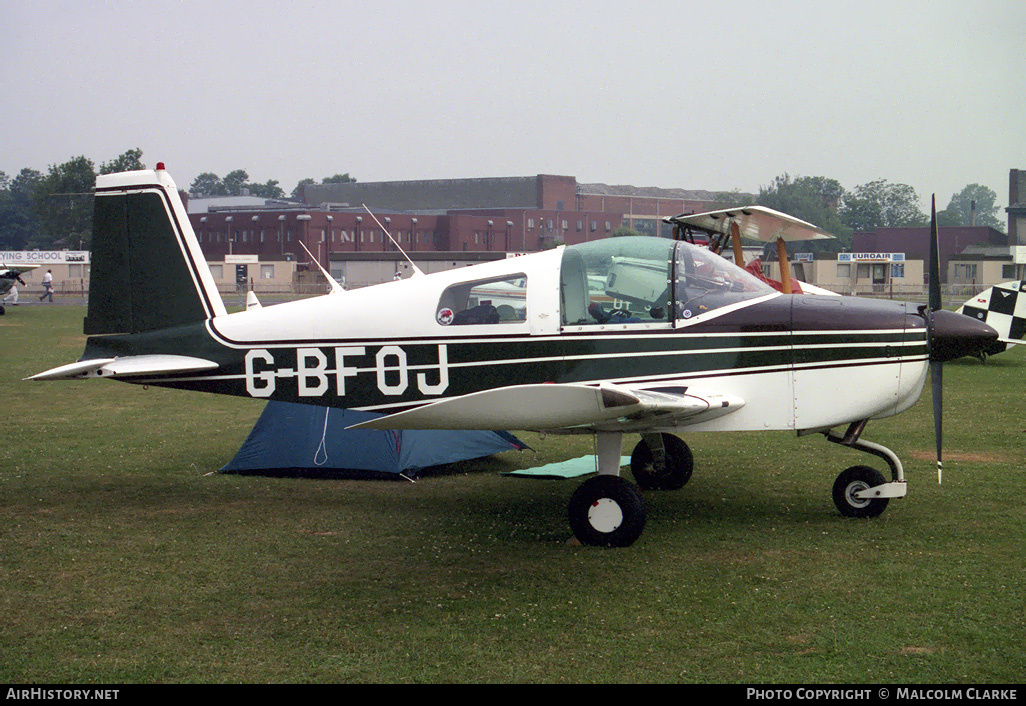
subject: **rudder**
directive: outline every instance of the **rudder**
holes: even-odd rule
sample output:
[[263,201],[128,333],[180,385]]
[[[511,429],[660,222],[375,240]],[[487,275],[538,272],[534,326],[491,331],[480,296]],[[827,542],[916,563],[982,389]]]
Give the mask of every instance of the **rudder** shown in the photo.
[[97,180],[94,210],[92,259],[88,310],[83,331],[88,335],[137,333],[199,322],[226,312],[191,227],[176,187],[168,175],[159,166],[157,171],[148,170],[100,176]]

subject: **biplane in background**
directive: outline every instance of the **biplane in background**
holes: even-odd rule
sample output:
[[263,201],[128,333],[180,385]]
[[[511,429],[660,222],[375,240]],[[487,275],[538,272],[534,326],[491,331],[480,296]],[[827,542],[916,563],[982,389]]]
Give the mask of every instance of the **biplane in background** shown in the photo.
[[[40,267],[40,265],[8,265],[4,263],[0,263],[0,315],[4,315],[6,311],[5,301],[12,292],[17,293],[16,284],[27,285],[21,278],[22,274]],[[17,297],[16,295],[13,303],[17,304]]]
[[[35,375],[32,380],[111,378],[134,383],[371,411],[385,415],[357,426],[386,429],[506,429],[595,436],[599,474],[584,481],[569,498],[569,521],[576,537],[584,544],[627,546],[641,535],[647,518],[641,489],[680,489],[692,475],[693,455],[677,434],[682,430],[721,431],[793,430],[799,434],[821,433],[830,441],[885,459],[892,477],[858,464],[839,474],[832,493],[839,511],[847,516],[874,516],[907,490],[901,462],[891,450],[861,438],[868,421],[898,414],[916,403],[932,367],[935,404],[940,402],[940,362],[985,348],[998,337],[991,326],[939,308],[939,289],[928,306],[845,297],[784,294],[714,252],[679,239],[640,237],[610,238],[364,288],[228,314],[220,298],[171,177],[159,164],[157,169],[99,176],[96,185],[91,292],[85,326],[87,345],[80,361]],[[760,209],[757,219],[766,238],[821,237],[788,217]],[[622,436],[631,432],[641,436],[631,455],[632,483],[620,475]],[[736,216],[723,221],[736,230],[747,224]],[[935,408],[940,466],[939,405]]]

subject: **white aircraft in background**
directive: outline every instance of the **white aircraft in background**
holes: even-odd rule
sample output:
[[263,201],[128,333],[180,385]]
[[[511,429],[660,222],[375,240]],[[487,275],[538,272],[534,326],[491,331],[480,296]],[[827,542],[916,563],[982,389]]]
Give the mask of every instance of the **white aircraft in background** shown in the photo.
[[[34,381],[107,377],[134,383],[378,412],[383,416],[356,426],[383,429],[506,429],[595,436],[599,474],[583,482],[569,500],[569,524],[584,545],[627,546],[641,535],[647,518],[642,490],[678,489],[691,477],[694,459],[680,432],[788,430],[823,434],[829,441],[882,458],[890,468],[890,481],[872,467],[856,464],[840,474],[832,487],[835,504],[842,515],[871,518],[907,491],[903,468],[893,451],[860,438],[869,421],[898,414],[915,404],[931,370],[939,469],[941,362],[980,350],[998,338],[991,326],[940,308],[939,278],[933,276],[929,306],[841,296],[783,294],[711,250],[678,239],[642,237],[610,238],[462,268],[392,282],[228,314],[219,295],[173,181],[160,163],[156,169],[99,176],[96,183],[91,288],[84,328],[88,338],[81,360],[33,376]],[[768,238],[819,237],[795,219],[762,209],[754,218],[727,217],[728,232],[754,222]],[[619,474],[623,434],[641,434],[631,456],[632,483]],[[937,268],[935,224],[931,247],[931,268]],[[499,298],[513,311],[498,312]]]
[[986,356],[1004,352],[1011,346],[1026,344],[1026,285],[1026,280],[1005,282],[988,289],[963,304],[957,311],[987,324],[994,328],[998,334],[998,339],[984,348],[975,355],[984,361]]

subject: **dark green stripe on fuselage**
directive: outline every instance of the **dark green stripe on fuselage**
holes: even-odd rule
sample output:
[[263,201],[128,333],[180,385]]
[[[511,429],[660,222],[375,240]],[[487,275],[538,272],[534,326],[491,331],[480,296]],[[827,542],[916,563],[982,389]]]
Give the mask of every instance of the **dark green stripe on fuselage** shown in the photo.
[[[902,359],[923,359],[927,354],[925,330],[903,305],[847,300],[843,318],[834,303],[827,323],[796,316],[799,331],[787,331],[791,310],[780,308],[782,297],[772,306],[754,306],[686,327],[613,332],[596,329],[551,336],[449,338],[297,343],[247,349],[226,347],[212,339],[203,326],[189,326],[163,332],[90,338],[87,358],[166,352],[216,361],[221,367],[211,375],[186,375],[133,382],[328,406],[399,408],[503,386],[532,383],[680,379],[785,370],[792,368],[889,363]],[[842,329],[853,322],[867,324],[864,330]],[[818,309],[804,304],[802,313]]]

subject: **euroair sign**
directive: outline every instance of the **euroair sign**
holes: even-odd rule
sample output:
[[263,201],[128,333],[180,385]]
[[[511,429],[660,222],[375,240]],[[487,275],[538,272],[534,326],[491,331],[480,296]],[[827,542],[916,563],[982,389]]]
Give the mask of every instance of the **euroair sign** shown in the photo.
[[837,262],[905,262],[905,253],[838,253]]

